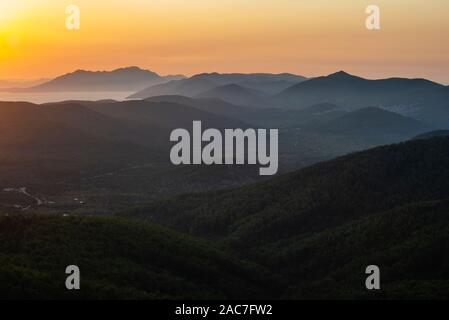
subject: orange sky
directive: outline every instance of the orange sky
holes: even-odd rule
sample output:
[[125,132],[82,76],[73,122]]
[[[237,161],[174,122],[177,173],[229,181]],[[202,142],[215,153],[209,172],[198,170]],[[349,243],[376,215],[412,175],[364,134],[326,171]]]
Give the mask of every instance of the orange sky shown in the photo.
[[[424,77],[449,84],[449,1],[443,0],[272,0],[73,0],[0,0],[0,79],[24,79],[51,77],[78,69],[105,70],[131,65],[137,65],[164,74],[182,73],[188,75],[201,72],[291,72],[310,76],[327,74],[341,69],[370,78],[394,76]],[[381,10],[381,31],[370,31],[365,28],[365,7],[370,4],[377,4]],[[77,4],[81,11],[81,28],[75,32],[65,28],[65,7],[70,4]]]

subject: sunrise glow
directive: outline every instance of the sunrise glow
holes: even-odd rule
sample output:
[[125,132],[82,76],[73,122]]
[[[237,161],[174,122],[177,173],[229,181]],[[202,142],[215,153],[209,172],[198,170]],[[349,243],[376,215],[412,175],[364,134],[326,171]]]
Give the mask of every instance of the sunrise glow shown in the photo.
[[[97,1],[77,0],[72,2],[45,0],[2,0],[0,4],[0,62],[1,78],[27,78],[50,77],[78,69],[106,70],[129,65],[138,65],[162,74],[181,73],[188,75],[200,72],[292,72],[309,76],[325,74],[341,69],[371,78],[392,76],[425,77],[438,81],[449,83],[449,43],[447,39],[449,23],[445,16],[449,9],[449,2],[440,0],[418,1],[400,1],[376,0],[382,12],[382,29],[377,31],[369,31],[365,27],[367,1],[352,0],[344,1],[320,0],[309,1],[273,0],[251,0],[247,1],[227,0],[204,1],[160,0]],[[67,30],[65,26],[65,7],[75,3],[81,10],[81,30]]]

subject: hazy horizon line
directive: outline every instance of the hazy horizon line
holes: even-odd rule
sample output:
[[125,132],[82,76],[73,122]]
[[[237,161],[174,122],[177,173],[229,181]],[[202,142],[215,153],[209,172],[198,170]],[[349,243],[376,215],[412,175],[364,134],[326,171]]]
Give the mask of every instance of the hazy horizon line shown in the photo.
[[351,75],[363,78],[367,80],[379,80],[395,78],[414,79],[423,79],[447,86],[449,85],[449,81],[443,81],[437,80],[432,77],[418,76],[410,77],[412,76],[394,75],[387,75],[380,77],[365,75],[336,68],[335,71],[324,74],[306,74],[289,71],[255,71],[251,72],[235,71],[213,71],[209,70],[193,73],[185,73],[181,72],[175,73],[167,73],[159,72],[152,68],[135,65],[131,65],[127,66],[122,66],[105,69],[100,69],[94,70],[86,68],[87,69],[82,68],[72,69],[72,71],[63,72],[52,76],[42,76],[26,78],[0,78],[0,81],[7,82],[22,82],[45,81],[50,81],[61,76],[73,73],[77,71],[96,72],[111,72],[116,70],[136,67],[140,69],[153,72],[162,77],[173,76],[184,76],[187,78],[202,74],[215,74],[213,73],[222,74],[291,74],[304,77],[309,79],[331,75],[342,71]]

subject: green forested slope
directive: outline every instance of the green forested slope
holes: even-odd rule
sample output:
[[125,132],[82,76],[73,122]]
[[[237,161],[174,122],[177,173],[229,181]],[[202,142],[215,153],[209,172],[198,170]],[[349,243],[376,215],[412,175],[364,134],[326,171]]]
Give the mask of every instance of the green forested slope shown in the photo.
[[261,244],[301,234],[320,231],[352,220],[413,202],[449,198],[449,138],[442,137],[432,139],[414,141],[372,149],[325,162],[257,184],[229,190],[187,195],[165,201],[155,202],[144,208],[134,210],[131,214],[145,217],[193,234],[207,237],[236,239],[246,245]]
[[[0,298],[226,298],[277,298],[290,299],[333,298],[393,299],[402,298],[449,298],[449,177],[449,137],[437,137],[377,148],[336,159],[267,181],[239,188],[183,196],[156,202],[128,213],[127,218],[117,217],[104,218],[18,215],[0,217]],[[82,291],[74,292],[64,290],[65,267],[71,264],[80,265],[82,275]],[[381,291],[365,290],[365,267],[372,264],[379,265],[381,272]],[[145,219],[164,224],[176,231],[149,223]],[[193,235],[182,235],[179,231]]]
[[[134,210],[132,215],[151,219],[183,231],[218,241],[228,246],[241,256],[263,265],[282,277],[286,284],[283,298],[438,298],[449,297],[449,201],[449,137],[438,137],[432,139],[415,141],[372,149],[313,166],[272,180],[241,188],[209,193],[187,195],[166,201],[156,202],[147,207]],[[382,273],[382,291],[370,292],[365,289],[365,267],[371,264],[379,265]]]
[[[262,253],[266,263],[279,271],[294,284],[288,289],[284,297],[308,299],[313,298],[383,298],[394,299],[437,298],[449,298],[449,201],[435,201],[408,205],[379,214],[354,221],[322,232],[275,243],[265,248]],[[381,272],[381,292],[371,292],[365,289],[365,267],[372,264],[379,265]]]
[[[265,271],[254,265],[231,257],[206,242],[181,235],[163,228],[146,223],[136,222],[115,218],[44,216],[1,216],[0,221],[0,298],[119,298],[123,299],[144,298],[148,299],[177,298],[246,298],[276,295],[276,289],[269,277],[264,281]],[[65,288],[65,267],[73,264],[79,266],[81,273],[81,290],[70,291]]]

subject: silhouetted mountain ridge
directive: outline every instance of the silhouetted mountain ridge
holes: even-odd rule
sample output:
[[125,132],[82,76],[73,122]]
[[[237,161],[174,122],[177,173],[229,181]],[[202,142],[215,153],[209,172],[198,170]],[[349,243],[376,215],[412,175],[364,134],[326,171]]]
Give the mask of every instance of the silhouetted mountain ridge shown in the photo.
[[415,79],[395,78],[376,80],[369,80],[341,71],[330,75],[311,79],[295,85],[285,90],[274,97],[274,102],[283,107],[304,108],[310,105],[325,102],[343,106],[350,109],[355,109],[363,107],[372,106],[407,105],[426,104],[442,104],[448,96],[444,89],[443,85],[424,79]]
[[80,91],[136,91],[148,86],[166,82],[172,79],[179,79],[181,76],[173,76],[163,77],[154,72],[134,66],[132,67],[121,68],[110,71],[94,71],[78,70],[58,77],[42,84],[29,88],[17,90],[26,92],[30,91],[42,92],[63,91],[61,92]]
[[131,99],[143,99],[154,96],[167,95],[182,95],[192,97],[214,88],[230,84],[235,84],[250,89],[261,91],[270,94],[276,93],[292,85],[305,80],[304,77],[286,73],[282,74],[268,74],[264,73],[246,74],[240,74],[238,73],[230,74],[208,73],[196,74],[190,78],[177,81],[173,81],[166,84],[153,86],[145,89],[130,96]]

